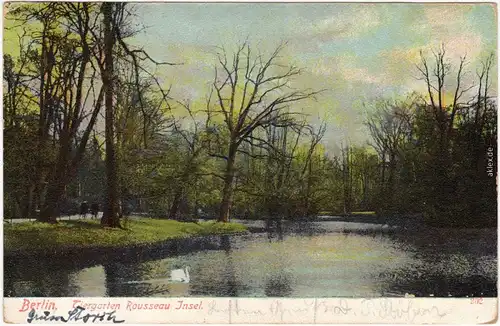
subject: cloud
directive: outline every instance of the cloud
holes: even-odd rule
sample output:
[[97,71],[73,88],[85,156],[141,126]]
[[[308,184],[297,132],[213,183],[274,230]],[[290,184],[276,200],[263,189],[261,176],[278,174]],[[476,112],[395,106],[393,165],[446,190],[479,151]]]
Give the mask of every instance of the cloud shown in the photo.
[[311,23],[305,26],[296,38],[300,41],[309,44],[312,42],[326,42],[334,40],[347,40],[359,37],[382,25],[381,15],[374,5],[367,4],[349,6],[349,9],[334,14],[330,16]]
[[[473,72],[477,64],[484,56],[486,49],[485,44],[483,43],[481,35],[473,33],[464,33],[455,35],[445,39],[433,39],[423,46],[407,47],[399,47],[382,51],[375,60],[378,64],[376,69],[383,74],[384,78],[379,78],[379,81],[388,85],[399,85],[407,88],[411,88],[420,84],[416,79],[420,76],[416,66],[421,63],[420,51],[428,61],[431,66],[434,62],[433,53],[439,51],[443,44],[446,52],[445,56],[448,63],[450,63],[452,71],[456,71],[460,63],[461,58],[466,55],[467,62],[466,71],[471,70]],[[467,76],[469,78],[472,74]]]
[[346,67],[342,67],[342,74],[346,80],[354,82],[359,82],[371,84],[381,84],[385,83],[385,75],[380,75],[370,74],[366,68]]
[[337,15],[324,19],[313,25],[312,30],[320,34],[327,33],[334,34],[335,37],[340,38],[348,38],[357,37],[366,32],[381,25],[380,15],[376,9],[370,5],[361,5],[354,10],[351,14],[343,15],[344,16]]
[[346,83],[358,83],[380,85],[388,85],[391,81],[385,72],[375,72],[370,71],[369,67],[360,62],[354,55],[343,55],[334,57],[319,59],[312,66],[311,72],[314,74],[324,76],[329,76]]
[[429,5],[424,7],[424,24],[428,27],[435,33],[444,34],[448,34],[450,31],[450,27],[455,27],[460,26],[463,28],[467,26],[466,14],[473,9],[473,5],[469,4],[458,4],[439,4]]
[[454,64],[459,62],[461,57],[465,55],[470,59],[474,60],[478,58],[485,47],[482,36],[479,33],[475,32],[470,20],[467,18],[469,13],[473,11],[476,5],[471,4],[436,4],[424,7],[424,18],[422,22],[427,33],[421,32],[430,36],[428,44],[421,50],[428,51],[439,48],[444,43],[449,60]]
[[[444,44],[450,60],[454,63],[459,62],[460,58],[466,55],[470,60],[474,60],[479,58],[484,48],[484,43],[483,43],[481,35],[473,33],[462,33],[449,37]],[[437,42],[434,42],[433,46],[435,47]]]

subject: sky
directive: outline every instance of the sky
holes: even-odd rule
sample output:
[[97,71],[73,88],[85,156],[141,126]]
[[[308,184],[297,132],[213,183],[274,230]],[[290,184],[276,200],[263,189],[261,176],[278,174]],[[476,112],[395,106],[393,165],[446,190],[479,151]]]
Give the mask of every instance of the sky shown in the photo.
[[[370,3],[130,3],[135,10],[134,27],[143,31],[127,41],[146,50],[155,60],[182,63],[178,66],[162,66],[154,73],[167,84],[172,86],[172,93],[178,100],[204,101],[209,91],[209,85],[214,77],[215,47],[219,45],[231,50],[247,39],[254,50],[269,53],[282,41],[289,42],[282,56],[282,63],[303,68],[303,72],[292,84],[299,89],[310,88],[323,91],[316,101],[302,102],[299,108],[306,110],[312,122],[326,121],[328,129],[323,141],[334,151],[342,143],[362,144],[370,138],[363,122],[372,104],[379,98],[401,98],[413,91],[425,94],[425,85],[418,77],[416,65],[419,61],[419,51],[432,55],[430,51],[444,44],[451,64],[456,67],[461,55],[467,55],[468,63],[464,83],[467,87],[475,81],[475,73],[482,59],[497,48],[497,29],[496,8],[494,4]],[[4,54],[13,48],[17,39],[11,32],[4,34]],[[492,94],[497,92],[496,64],[492,74]],[[447,86],[451,91],[454,85],[451,77]]]
[[135,5],[138,22],[143,22],[145,30],[132,41],[147,50],[151,56],[160,61],[183,62],[180,66],[164,68],[156,72],[172,84],[174,94],[185,99],[193,99],[205,97],[208,91],[207,85],[213,77],[215,46],[233,47],[248,39],[252,47],[264,52],[272,50],[281,40],[289,42],[283,57],[284,64],[294,64],[304,69],[304,73],[294,82],[295,87],[325,90],[315,102],[304,104],[312,119],[328,121],[328,128],[325,141],[339,144],[339,140],[362,144],[368,137],[363,121],[368,106],[379,98],[398,98],[412,91],[425,91],[425,85],[418,77],[416,65],[419,61],[419,50],[431,55],[431,50],[444,43],[450,62],[456,64],[461,56],[466,54],[469,62],[466,83],[471,84],[480,60],[497,49],[496,7],[491,4],[461,4],[333,3],[142,3]]

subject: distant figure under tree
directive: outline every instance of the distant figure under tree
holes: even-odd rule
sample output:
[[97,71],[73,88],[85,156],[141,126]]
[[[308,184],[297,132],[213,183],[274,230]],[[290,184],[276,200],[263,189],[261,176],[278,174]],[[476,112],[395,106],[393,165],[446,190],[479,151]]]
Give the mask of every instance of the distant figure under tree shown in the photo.
[[90,210],[92,217],[92,219],[97,219],[99,210],[99,204],[97,203],[92,203]]
[[80,208],[80,216],[81,218],[85,218],[89,211],[89,206],[87,202],[88,201],[85,201],[81,203]]

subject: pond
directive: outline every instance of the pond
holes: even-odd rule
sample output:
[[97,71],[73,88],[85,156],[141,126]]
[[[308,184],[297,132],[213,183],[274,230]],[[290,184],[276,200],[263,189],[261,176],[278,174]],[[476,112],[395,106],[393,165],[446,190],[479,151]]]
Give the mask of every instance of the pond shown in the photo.
[[[149,258],[134,256],[118,257],[105,262],[88,260],[78,262],[31,260],[5,264],[5,296],[74,297],[80,296],[93,297],[139,297],[144,296],[207,297],[400,297],[408,293],[417,296],[453,297],[478,296],[496,296],[497,261],[496,254],[496,229],[473,230],[419,229],[385,229],[379,225],[329,221],[309,223],[290,223],[284,226],[284,234],[257,233],[240,236],[221,236],[215,248],[180,254]],[[190,283],[174,282],[170,280],[172,270],[184,268],[189,265]]]

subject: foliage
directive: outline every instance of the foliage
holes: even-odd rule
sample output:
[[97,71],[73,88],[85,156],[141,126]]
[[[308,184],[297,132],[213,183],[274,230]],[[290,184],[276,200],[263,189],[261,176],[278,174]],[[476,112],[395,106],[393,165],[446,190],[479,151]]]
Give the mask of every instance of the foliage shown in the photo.
[[[68,213],[64,206],[83,200],[100,202],[115,220],[111,225],[119,227],[118,217],[125,206],[149,216],[181,220],[199,216],[227,221],[231,218],[309,218],[323,211],[347,214],[354,211],[375,211],[379,214],[423,213],[430,223],[449,225],[478,225],[494,221],[496,207],[495,176],[489,165],[496,167],[497,104],[490,89],[493,57],[485,58],[477,71],[477,84],[463,85],[468,62],[463,57],[455,68],[448,61],[444,47],[435,52],[431,61],[423,53],[417,69],[427,90],[425,94],[412,93],[402,101],[385,99],[366,104],[370,112],[365,122],[371,137],[370,143],[353,145],[345,139],[325,139],[326,123],[315,122],[305,114],[315,104],[308,100],[322,95],[320,91],[292,88],[294,80],[303,70],[283,60],[284,42],[267,55],[246,41],[233,52],[221,48],[215,55],[214,75],[205,98],[175,99],[161,85],[165,83],[147,69],[147,63],[157,66],[167,64],[154,61],[145,50],[129,46],[126,39],[136,33],[130,19],[132,14],[122,2],[104,6],[114,12],[111,16],[99,3],[40,3],[10,6],[6,19],[13,28],[8,33],[18,36],[16,51],[4,56],[4,141],[5,217],[35,217],[53,223],[57,215]],[[100,116],[103,105],[107,110],[104,135]],[[336,145],[337,151],[326,150],[325,143]]]
[[[455,226],[481,226],[494,224],[496,220],[496,198],[494,171],[488,172],[488,161],[491,166],[496,166],[496,152],[497,148],[496,127],[497,104],[489,95],[489,75],[492,64],[492,56],[486,58],[477,74],[479,87],[465,87],[462,82],[466,60],[462,58],[457,69],[453,70],[446,57],[445,47],[434,53],[435,63],[429,63],[423,54],[419,70],[429,91],[426,97],[413,94],[405,101],[386,101],[382,105],[376,104],[374,113],[367,121],[381,165],[377,188],[381,200],[377,205],[377,211],[400,213],[423,212],[427,222],[434,225]],[[454,100],[446,105],[441,94],[454,93]],[[466,100],[462,97],[466,94],[473,94]],[[456,80],[454,84],[448,81],[452,79]],[[452,91],[446,88],[454,85]]]

